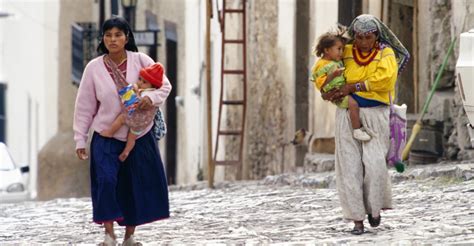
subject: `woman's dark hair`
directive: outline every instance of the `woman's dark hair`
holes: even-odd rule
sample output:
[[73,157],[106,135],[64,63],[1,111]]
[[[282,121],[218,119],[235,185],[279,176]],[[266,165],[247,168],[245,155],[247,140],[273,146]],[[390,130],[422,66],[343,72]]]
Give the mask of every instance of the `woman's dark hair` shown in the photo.
[[130,27],[128,23],[123,17],[118,16],[114,16],[109,19],[105,21],[102,27],[100,37],[100,42],[97,51],[100,54],[104,54],[104,53],[108,54],[109,52],[105,46],[103,39],[104,34],[106,31],[111,29],[115,27],[124,32],[128,39],[128,41],[125,46],[125,49],[131,51],[137,52],[138,50],[137,46],[136,46],[134,37]]
[[346,29],[342,26],[338,26],[337,30],[333,32],[328,32],[320,36],[316,44],[313,49],[313,55],[314,53],[317,57],[321,57],[324,53],[324,50],[333,46],[334,46],[337,41],[341,41],[344,45],[347,43],[348,39],[345,35]]

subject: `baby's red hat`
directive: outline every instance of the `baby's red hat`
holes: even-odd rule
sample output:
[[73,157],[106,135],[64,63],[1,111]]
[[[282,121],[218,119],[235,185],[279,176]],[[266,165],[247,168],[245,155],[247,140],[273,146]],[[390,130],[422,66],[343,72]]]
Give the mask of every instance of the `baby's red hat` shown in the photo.
[[159,88],[162,86],[163,82],[164,66],[160,63],[158,62],[148,67],[144,68],[140,70],[140,75],[143,79],[152,84],[155,88]]

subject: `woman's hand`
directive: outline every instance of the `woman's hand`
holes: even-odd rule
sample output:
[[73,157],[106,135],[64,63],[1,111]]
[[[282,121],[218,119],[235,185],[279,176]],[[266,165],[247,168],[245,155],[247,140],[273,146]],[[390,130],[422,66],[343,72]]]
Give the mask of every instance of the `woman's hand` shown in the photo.
[[138,105],[138,108],[142,110],[148,110],[152,108],[153,106],[151,99],[147,96],[145,96],[141,98],[141,100]]
[[324,93],[323,91],[321,95],[324,100],[325,100],[333,102],[337,101],[340,97],[340,90],[338,89],[333,89],[329,91]]
[[76,150],[76,154],[79,159],[82,160],[87,160],[88,158],[88,156],[86,150],[84,148],[80,148]]
[[343,97],[348,95],[354,92],[355,92],[355,86],[352,84],[347,84],[343,85],[343,86],[339,88],[339,93],[340,97]]

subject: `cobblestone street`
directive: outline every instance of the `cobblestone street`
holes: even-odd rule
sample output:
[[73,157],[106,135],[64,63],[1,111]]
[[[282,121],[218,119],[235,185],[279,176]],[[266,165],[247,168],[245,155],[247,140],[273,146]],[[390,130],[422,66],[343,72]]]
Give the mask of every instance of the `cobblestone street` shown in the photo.
[[[293,182],[282,184],[274,180],[281,180],[281,176],[258,181],[220,183],[215,190],[206,189],[204,183],[193,187],[172,187],[170,194],[171,218],[138,227],[136,234],[137,239],[145,244],[310,244],[318,243],[335,244],[419,245],[424,244],[441,244],[474,245],[474,180],[443,176],[438,177],[401,179],[395,180],[393,191],[394,209],[382,213],[382,225],[377,228],[370,228],[366,220],[365,224],[368,232],[359,237],[351,235],[352,224],[343,221],[335,188],[320,188]],[[26,202],[14,204],[0,204],[0,244],[18,244],[47,243],[62,244],[99,243],[103,237],[101,226],[91,223],[91,204],[89,198],[79,199],[60,199],[44,202]],[[123,229],[116,227],[117,236],[123,237]]]

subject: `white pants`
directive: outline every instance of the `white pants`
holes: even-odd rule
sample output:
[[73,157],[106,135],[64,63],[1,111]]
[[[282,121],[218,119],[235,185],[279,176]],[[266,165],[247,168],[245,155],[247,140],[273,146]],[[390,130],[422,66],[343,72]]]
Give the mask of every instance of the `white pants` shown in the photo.
[[380,213],[381,209],[392,208],[392,203],[391,182],[387,167],[386,157],[389,147],[389,106],[380,106],[369,108],[360,108],[360,120],[366,131],[371,135],[372,139],[367,142],[360,142],[352,137],[352,128],[349,116],[348,110],[338,108],[336,114],[336,119],[335,140],[336,144],[335,159],[335,167],[337,187],[344,218],[350,220],[361,221],[365,219],[366,214],[371,214],[376,218]]

